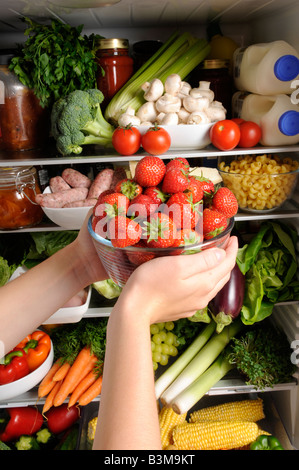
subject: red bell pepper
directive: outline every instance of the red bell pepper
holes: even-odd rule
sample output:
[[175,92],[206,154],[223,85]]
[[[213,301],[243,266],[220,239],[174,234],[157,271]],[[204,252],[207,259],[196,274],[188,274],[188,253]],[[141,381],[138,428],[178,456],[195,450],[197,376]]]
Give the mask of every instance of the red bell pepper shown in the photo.
[[4,363],[0,365],[0,385],[4,385],[15,381],[25,376],[29,373],[29,368],[27,360],[27,356],[25,351],[21,349],[15,349],[6,355],[4,359]]
[[45,360],[50,352],[51,346],[51,341],[50,336],[46,333],[40,330],[35,330],[32,334],[27,336],[24,340],[19,343],[15,349],[22,348],[27,354],[27,360],[29,368],[29,372],[31,372],[38,368]]
[[12,441],[16,439],[22,435],[32,435],[36,433],[42,427],[43,421],[43,416],[36,408],[32,407],[13,407],[11,408],[5,408],[0,410],[0,440],[4,442]]

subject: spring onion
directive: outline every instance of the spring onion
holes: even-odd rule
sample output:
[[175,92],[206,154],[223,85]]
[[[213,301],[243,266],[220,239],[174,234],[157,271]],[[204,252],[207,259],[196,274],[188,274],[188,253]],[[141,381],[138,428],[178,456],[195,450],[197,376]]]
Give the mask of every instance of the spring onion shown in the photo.
[[143,97],[144,92],[141,88],[141,85],[155,78],[159,78],[164,83],[168,75],[175,73],[179,74],[182,80],[201,62],[202,62],[209,52],[210,47],[205,39],[198,39],[186,32],[182,34],[174,33],[171,36],[157,52],[142,66],[116,94],[111,100],[106,109],[105,114],[105,119],[113,124],[117,124],[118,118],[130,105],[136,112],[145,101]]
[[206,371],[222,352],[230,341],[241,329],[243,325],[240,319],[236,319],[232,324],[225,327],[220,334],[214,333],[213,335],[205,345],[195,356],[192,360],[177,377],[167,389],[161,394],[161,401],[163,405],[170,406],[176,397]]
[[159,399],[162,394],[166,389],[177,377],[191,361],[200,350],[207,342],[210,338],[214,332],[217,324],[213,321],[207,325],[200,333],[190,345],[179,357],[171,366],[167,368],[165,372],[155,381],[155,388],[156,398]]

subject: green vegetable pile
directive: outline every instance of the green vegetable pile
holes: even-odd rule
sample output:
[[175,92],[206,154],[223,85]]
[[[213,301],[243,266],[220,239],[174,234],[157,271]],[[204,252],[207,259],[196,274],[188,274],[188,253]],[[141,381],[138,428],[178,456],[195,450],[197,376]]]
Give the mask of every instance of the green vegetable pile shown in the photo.
[[22,83],[34,90],[35,94],[39,99],[42,107],[50,106],[58,99],[77,89],[82,90],[96,87],[96,79],[97,65],[95,58],[97,41],[102,36],[96,35],[85,36],[81,35],[83,24],[76,28],[53,19],[49,25],[40,24],[27,17],[22,17],[22,21],[28,24],[24,34],[28,37],[24,44],[19,46],[17,53],[10,63],[10,70],[14,72]]
[[299,282],[297,278],[297,272],[298,268],[296,254],[296,245],[298,238],[297,232],[288,226],[282,223],[268,221],[261,224],[259,232],[253,237],[249,244],[245,245],[239,249],[237,260],[238,265],[242,273],[246,276],[245,293],[244,301],[241,311],[241,317],[244,324],[251,325],[264,319],[271,315],[275,304],[281,302],[295,300],[299,300]]

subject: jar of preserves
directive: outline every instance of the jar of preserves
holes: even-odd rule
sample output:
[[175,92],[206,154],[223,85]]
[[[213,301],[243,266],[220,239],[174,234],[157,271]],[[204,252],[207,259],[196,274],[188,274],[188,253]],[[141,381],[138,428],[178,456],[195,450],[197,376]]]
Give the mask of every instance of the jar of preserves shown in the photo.
[[102,92],[104,96],[104,100],[102,105],[104,109],[108,103],[116,93],[129,79],[132,75],[134,70],[134,61],[129,55],[129,43],[127,39],[110,38],[112,39],[100,39],[98,45],[98,49],[96,54],[97,58],[97,62],[99,66],[97,76],[97,86]]
[[35,195],[41,192],[37,181],[36,169],[33,167],[6,167],[0,168],[0,229],[17,229],[36,225],[41,222],[43,215],[43,210],[35,201]]
[[8,55],[0,55],[0,117],[1,139],[1,148],[5,150],[15,151],[33,149],[44,147],[48,141],[49,135],[49,127],[50,117],[49,110],[41,107],[39,100],[31,89],[22,84],[14,73],[9,70],[9,62],[12,56]]

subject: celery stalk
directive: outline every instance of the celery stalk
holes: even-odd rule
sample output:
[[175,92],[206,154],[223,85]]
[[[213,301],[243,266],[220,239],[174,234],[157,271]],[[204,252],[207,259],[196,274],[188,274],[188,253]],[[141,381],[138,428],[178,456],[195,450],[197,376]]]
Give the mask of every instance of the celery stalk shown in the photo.
[[172,73],[178,73],[183,79],[205,58],[209,51],[208,43],[203,39],[197,39],[187,32],[179,35],[177,34],[172,35],[169,39],[130,79],[116,94],[111,100],[108,105],[105,112],[105,119],[110,122],[116,125],[119,117],[130,105],[136,112],[145,101],[143,97],[144,93],[141,87],[141,85],[155,78],[159,78],[164,82],[168,75]]
[[186,412],[190,410],[206,393],[234,367],[228,360],[223,357],[223,354],[220,354],[214,363],[197,379],[190,385],[179,394],[175,398],[172,402],[171,406],[176,413],[181,414]]
[[165,371],[155,382],[155,388],[156,398],[159,399],[162,394],[166,389],[177,377],[191,361],[207,342],[215,331],[216,323],[213,321],[209,323],[190,345],[178,358],[172,365],[168,367]]
[[232,324],[227,326],[220,334],[215,333],[207,343],[196,355],[169,387],[164,392],[161,396],[161,401],[163,405],[169,406],[175,398],[179,394],[196,380],[200,375],[204,373],[209,366],[214,362],[230,341],[241,329],[243,325],[240,319],[236,319]]

